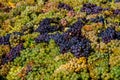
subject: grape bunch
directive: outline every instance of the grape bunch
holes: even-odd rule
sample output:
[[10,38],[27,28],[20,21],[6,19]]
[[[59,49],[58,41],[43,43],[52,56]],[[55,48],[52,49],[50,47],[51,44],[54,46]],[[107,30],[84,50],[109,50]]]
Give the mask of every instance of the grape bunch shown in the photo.
[[101,32],[101,33],[97,36],[102,37],[102,41],[105,43],[107,43],[111,41],[112,40],[116,39],[120,40],[120,32],[115,31],[115,28],[111,27],[108,27],[106,30],[102,31]]
[[70,49],[73,54],[77,57],[83,56],[88,57],[89,53],[91,49],[90,50],[91,46],[90,48],[90,43],[88,39],[82,38],[84,39],[80,39],[82,40],[76,43],[78,44],[71,46],[71,48]]
[[10,44],[10,40],[11,34],[21,35],[19,36],[24,35],[22,33],[18,32],[14,32],[12,33],[5,35],[7,36],[0,37],[0,45],[4,44],[5,45],[9,45]]
[[0,45],[5,44],[3,45],[8,45],[9,43],[10,34],[5,35],[7,36],[0,37]]
[[116,37],[119,41],[120,39],[120,32],[116,32]]
[[34,31],[39,32],[42,34],[56,31],[61,29],[61,27],[55,25],[51,26],[51,23],[58,23],[56,21],[50,18],[47,18],[43,19],[40,23],[39,27]]
[[96,23],[100,22],[100,23],[104,24],[105,20],[103,16],[97,16],[96,18],[92,18],[88,20],[91,22],[95,22]]
[[87,56],[90,52],[91,49],[89,40],[88,40],[84,37],[81,35],[81,30],[83,25],[84,27],[84,24],[88,21],[84,18],[80,18],[82,19],[78,19],[78,21],[77,21],[73,24],[69,26],[69,29],[65,32],[61,33],[61,34],[58,32],[54,34],[50,34],[46,33],[39,35],[36,39],[35,37],[35,41],[36,43],[45,42],[49,42],[50,39],[53,39],[59,47],[60,48],[60,52],[63,53],[69,52],[69,51],[73,53],[76,57],[85,56]]
[[113,29],[115,28],[109,27],[104,31],[103,31],[99,34],[100,38],[101,36],[103,41],[105,43],[107,43],[116,38],[116,31]]
[[70,6],[64,3],[59,3],[58,5],[58,9],[62,8],[68,10],[69,11],[73,11],[73,8]]
[[2,57],[2,64],[4,64],[10,61],[12,61],[18,56],[19,56],[20,51],[23,49],[23,44],[22,43],[18,45],[10,50],[10,52],[6,54],[6,55]]
[[37,43],[44,42],[48,42],[50,39],[50,34],[49,36],[46,32],[45,34],[41,34],[36,38],[35,39],[36,44]]
[[57,44],[60,48],[60,52],[63,53],[67,52],[69,49],[69,38],[70,38],[69,34],[65,33],[61,34],[57,33],[58,34],[54,35],[52,39],[54,39]]
[[120,9],[117,9],[113,11],[113,14],[116,15],[120,15]]
[[70,51],[72,53],[77,57],[79,57],[83,56],[87,57],[91,49],[89,40],[85,39],[87,38],[75,36],[70,36],[69,34],[63,33],[65,34],[55,36],[56,39],[54,39],[56,43],[57,43],[60,48],[60,52],[63,53]]
[[69,28],[67,32],[70,34],[72,35],[70,36],[75,36],[80,37],[81,35],[81,29],[84,24],[85,26],[85,24],[88,20],[84,18],[80,18],[82,19],[78,19],[78,21],[71,25],[70,28],[70,30]]
[[100,13],[103,9],[99,6],[98,6],[95,4],[89,3],[85,3],[84,5],[83,3],[83,7],[81,9],[82,12],[86,12],[88,14],[93,14]]
[[120,0],[115,0],[115,2],[120,2]]
[[67,33],[62,33],[64,34],[60,34],[54,35],[53,39],[54,39],[57,44],[60,48],[60,52],[63,53],[65,53],[69,51],[75,55],[76,57],[85,56],[87,57],[91,49],[89,40],[88,40],[85,38],[84,37],[72,36]]

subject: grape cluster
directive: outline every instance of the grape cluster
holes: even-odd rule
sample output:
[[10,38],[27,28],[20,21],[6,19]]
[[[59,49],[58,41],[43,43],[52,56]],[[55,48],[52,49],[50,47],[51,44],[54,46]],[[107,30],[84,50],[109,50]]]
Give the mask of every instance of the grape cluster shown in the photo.
[[75,44],[77,45],[72,45],[70,51],[71,49],[72,54],[73,52],[76,57],[85,56],[86,57],[90,54],[88,54],[90,51],[90,43],[88,39],[83,39],[85,38],[81,39],[81,41],[79,41]]
[[96,4],[89,3],[85,3],[84,5],[83,3],[83,7],[81,9],[82,12],[86,12],[88,14],[94,14],[99,13],[103,10],[102,9],[101,7],[96,5]]
[[17,46],[11,49],[11,51],[4,56],[3,56],[2,60],[2,64],[4,64],[10,61],[14,61],[12,60],[14,59],[18,56],[19,56],[20,51],[23,49],[23,44],[22,43],[18,45]]
[[6,45],[10,43],[9,42],[10,34],[5,35],[7,36],[0,37],[0,46],[2,44]]
[[54,34],[50,34],[46,33],[39,35],[35,40],[36,43],[43,42],[49,42],[50,38],[51,39],[55,40],[56,44],[60,47],[60,51],[61,53],[65,53],[70,51],[71,52],[77,57],[84,56],[88,56],[89,53],[91,48],[90,45],[89,39],[88,41],[85,37],[84,38],[81,34],[81,30],[82,26],[88,21],[84,18],[80,19],[77,20],[79,21],[77,21],[73,24],[69,26],[69,29],[65,32],[61,33],[63,34],[58,33],[58,32]]
[[106,30],[102,31],[99,35],[99,37],[102,37],[102,41],[105,43],[107,43],[111,41],[112,40],[116,39],[120,40],[120,32],[114,31],[116,30],[112,27],[108,27]]
[[120,32],[116,32],[116,37],[119,41],[120,39]]
[[0,37],[0,45],[4,44],[5,45],[9,45],[10,44],[10,40],[11,34],[21,35],[19,36],[24,35],[22,33],[18,32],[14,32],[12,33],[5,35],[7,36]]
[[47,18],[43,19],[40,23],[39,27],[34,31],[39,32],[42,34],[56,31],[62,29],[60,27],[55,25],[52,26],[49,24],[54,23],[58,23],[56,21],[50,18]]
[[58,6],[58,8],[62,8],[67,10],[70,11],[74,9],[70,6],[64,3],[59,3]]
[[100,22],[103,24],[104,24],[105,20],[103,16],[97,16],[96,18],[92,18],[88,21],[93,22],[97,23]]
[[74,24],[69,27],[71,28],[67,31],[70,35],[71,33],[71,36],[75,36],[80,37],[81,35],[81,30],[82,26],[88,21],[86,19],[82,18],[83,19],[78,19],[78,21],[74,23]]
[[36,43],[43,42],[48,42],[50,39],[50,35],[49,35],[46,33],[44,34],[39,35],[36,39],[35,37],[35,41]]
[[113,14],[116,15],[120,14],[120,9],[117,9],[113,11]]
[[106,43],[110,42],[111,40],[115,39],[116,35],[116,33],[114,29],[115,28],[109,27],[104,31],[103,31],[98,35],[101,37],[102,37],[103,42]]
[[69,34],[65,33],[61,34],[57,33],[56,35],[52,36],[55,41],[60,48],[60,52],[63,53],[67,52],[69,49]]
[[120,2],[120,0],[115,0],[115,2]]

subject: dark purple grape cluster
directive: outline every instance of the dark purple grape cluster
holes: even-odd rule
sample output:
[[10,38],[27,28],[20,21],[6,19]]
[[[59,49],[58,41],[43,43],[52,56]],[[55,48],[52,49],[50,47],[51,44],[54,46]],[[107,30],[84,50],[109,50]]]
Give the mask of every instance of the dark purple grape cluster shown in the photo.
[[89,3],[85,3],[84,5],[83,3],[83,7],[81,9],[82,12],[86,12],[88,14],[93,14],[100,13],[103,9],[99,6],[98,6],[95,4]]
[[[70,33],[66,32],[62,34],[60,34],[58,33],[53,35],[51,38],[54,39],[57,44],[60,48],[60,52],[63,53],[68,52],[69,51],[73,53],[76,57],[85,56],[87,57],[91,49],[89,40],[88,40],[85,38],[81,36],[80,37],[78,36],[71,36]],[[81,35],[80,33],[79,35]]]
[[117,9],[113,11],[113,14],[116,15],[120,15],[120,9]]
[[120,32],[114,31],[116,30],[112,27],[108,27],[107,29],[101,32],[101,33],[97,36],[102,37],[102,41],[105,43],[107,43],[111,41],[112,40],[116,39],[120,40]]
[[57,44],[60,48],[60,52],[63,53],[67,52],[69,50],[70,46],[69,41],[71,36],[67,33],[60,34],[58,33],[55,35],[54,35],[52,39],[54,39]]
[[[0,37],[0,45],[3,45],[1,44],[5,45],[9,45],[10,44],[9,39],[10,41],[10,37],[12,33],[8,34],[6,36]],[[13,32],[13,34],[20,35],[20,36],[23,35],[22,33],[18,32]]]
[[2,57],[2,64],[4,64],[10,61],[12,61],[18,56],[19,56],[20,51],[23,49],[23,44],[22,43],[18,45],[10,50],[10,52],[6,54],[6,55]]
[[60,35],[60,34],[55,35],[54,38],[53,38],[60,48],[60,52],[63,53],[70,51],[72,53],[77,57],[83,56],[87,56],[89,54],[91,47],[90,49],[90,44],[89,40],[88,40],[81,36],[81,37],[76,36],[72,36],[68,33],[64,33]]
[[9,43],[10,34],[5,35],[7,36],[0,37],[0,45],[5,44],[3,45],[8,45]]
[[72,53],[75,53],[73,54],[77,57],[83,56],[88,57],[90,50],[91,46],[90,48],[90,44],[89,40],[83,38],[83,40],[82,38],[80,42],[79,40],[76,44],[77,45],[72,45],[70,49]]
[[116,37],[119,41],[120,39],[120,32],[116,32]]
[[115,0],[115,2],[120,2],[120,0]]
[[87,20],[83,18],[84,19],[78,19],[78,21],[68,27],[70,28],[65,32],[64,32],[61,34],[57,32],[58,33],[52,34],[47,34],[49,33],[39,35],[35,40],[36,43],[43,42],[49,42],[50,38],[51,39],[55,40],[56,44],[60,47],[60,51],[61,53],[65,53],[70,51],[71,52],[77,57],[83,56],[87,56],[90,52],[91,49],[89,40],[88,40],[84,37],[81,35],[81,29],[83,25],[87,22]]
[[108,28],[100,33],[99,36],[102,37],[102,41],[105,43],[107,43],[116,38],[116,32],[114,28],[110,27],[108,27]]
[[37,43],[44,42],[48,42],[50,39],[50,35],[49,35],[46,33],[44,34],[39,35],[36,39],[35,37],[35,42]]
[[59,3],[58,6],[59,10],[61,8],[65,9],[69,11],[73,10],[74,9],[70,6],[64,3]]
[[43,19],[40,23],[39,27],[34,31],[39,32],[42,34],[56,31],[61,29],[61,27],[60,26],[54,25],[52,27],[51,23],[56,23],[54,24],[58,23],[54,20],[50,18],[47,18]]
[[97,16],[96,18],[92,18],[88,20],[91,22],[95,22],[96,23],[100,22],[100,23],[104,24],[105,20],[103,16]]
[[71,28],[67,30],[69,31],[65,31],[68,33],[72,36],[82,37],[81,36],[81,30],[82,26],[89,20],[84,19],[86,18],[80,18],[82,19],[78,19],[78,21],[74,23],[74,24],[69,27]]

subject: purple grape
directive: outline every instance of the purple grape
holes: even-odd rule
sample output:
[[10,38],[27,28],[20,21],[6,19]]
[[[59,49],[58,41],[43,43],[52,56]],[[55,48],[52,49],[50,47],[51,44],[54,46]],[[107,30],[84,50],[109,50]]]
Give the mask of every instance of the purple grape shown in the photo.
[[93,8],[93,14],[98,13],[100,13],[102,10],[102,8],[97,6]]
[[[85,25],[85,23],[89,20],[87,20],[84,18],[81,19],[77,19],[79,20],[77,21],[73,24],[69,26],[69,29],[65,32],[64,32],[61,34],[57,32],[58,33],[52,34],[44,33],[39,35],[35,40],[36,43],[45,42],[49,42],[50,38],[51,39],[55,40],[56,44],[59,46],[60,50],[61,53],[65,53],[70,51],[77,57],[83,56],[87,56],[90,52],[90,48],[91,49],[89,44],[91,43],[81,35],[81,30],[83,25]],[[47,23],[49,23],[48,21]]]
[[37,37],[36,39],[35,37],[35,42],[37,43],[44,42],[48,42],[50,39],[48,34],[46,33],[44,34],[42,34]]
[[98,17],[89,19],[89,21],[97,23],[99,22],[103,24],[104,24],[105,20],[103,16],[96,16]]
[[108,28],[100,33],[99,36],[102,37],[103,42],[106,43],[107,43],[116,38],[116,32],[114,28],[110,27],[108,27]]
[[83,7],[81,8],[81,12],[86,12],[88,14],[93,14],[100,13],[103,9],[99,6],[98,6],[95,4],[89,3],[83,4]]
[[19,32],[15,32],[11,33],[6,35],[7,36],[0,37],[0,45],[3,45],[1,44],[6,45],[10,45],[10,42],[9,42],[11,34],[16,34],[22,36],[23,34]]
[[90,43],[87,39],[83,38],[82,37],[81,41],[80,41],[75,45],[71,46],[71,48],[70,49],[73,54],[77,57],[85,56],[86,58],[88,56],[91,49],[90,44]]
[[52,19],[50,18],[46,18],[42,20],[40,24],[41,25],[49,25],[52,21]]
[[120,40],[120,32],[116,32],[116,39]]
[[107,43],[111,41],[112,40],[116,39],[120,40],[120,32],[114,30],[116,29],[112,27],[108,27],[106,30],[102,31],[97,35],[100,37],[102,37],[102,41],[105,43]]
[[34,31],[39,32],[42,34],[52,32],[59,30],[62,30],[62,27],[56,25],[54,26],[49,25],[52,23],[58,23],[54,21],[54,20],[50,18],[46,18],[44,19],[40,22],[40,23],[39,27]]
[[58,6],[58,8],[62,8],[67,10],[70,11],[74,9],[70,6],[64,3],[59,3]]
[[120,2],[120,0],[115,0],[115,2]]
[[22,43],[18,45],[10,50],[10,52],[5,55],[2,59],[2,64],[4,64],[10,61],[12,61],[18,56],[19,56],[20,51],[23,49],[23,44]]
[[0,46],[2,44],[6,45],[10,44],[9,43],[10,34],[5,35],[7,36],[0,37]]
[[113,14],[116,15],[120,14],[120,9],[117,9],[113,11]]

